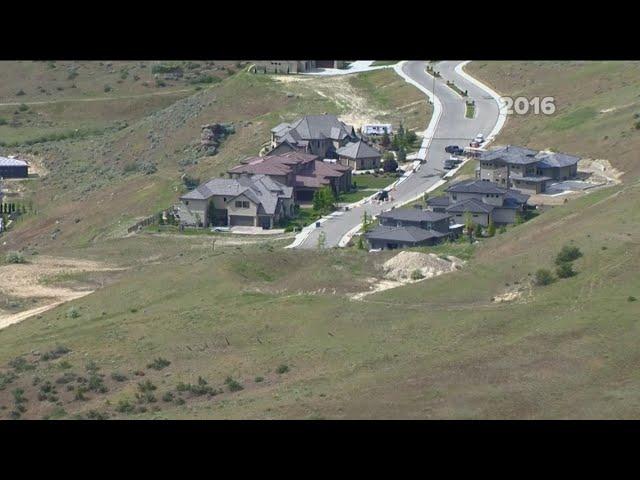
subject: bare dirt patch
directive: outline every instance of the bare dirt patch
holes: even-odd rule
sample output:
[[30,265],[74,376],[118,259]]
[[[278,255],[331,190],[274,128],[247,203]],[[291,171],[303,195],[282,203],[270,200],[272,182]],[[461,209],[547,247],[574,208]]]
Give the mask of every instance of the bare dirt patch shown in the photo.
[[272,76],[277,81],[291,85],[298,93],[304,95],[305,91],[314,93],[323,97],[332,99],[341,109],[348,113],[340,116],[341,120],[357,129],[368,123],[379,123],[379,118],[383,116],[391,114],[391,112],[373,109],[370,105],[372,103],[364,97],[350,84],[348,76],[327,78],[317,77],[293,76]]
[[0,329],[46,311],[68,301],[73,300],[92,293],[94,290],[86,288],[74,288],[43,284],[47,279],[64,274],[71,274],[83,272],[94,272],[123,270],[121,268],[94,261],[44,256],[36,256],[29,259],[29,263],[21,264],[12,264],[0,266],[0,294],[24,299],[39,298],[49,299],[39,307],[16,313],[9,313],[0,309]]
[[370,294],[398,287],[409,283],[413,283],[435,277],[443,274],[452,272],[462,268],[464,261],[454,256],[450,256],[445,259],[438,256],[432,253],[422,253],[418,252],[402,251],[382,264],[383,278],[379,279],[373,277],[368,280],[372,288],[368,291],[358,293],[351,296],[352,300],[359,300]]

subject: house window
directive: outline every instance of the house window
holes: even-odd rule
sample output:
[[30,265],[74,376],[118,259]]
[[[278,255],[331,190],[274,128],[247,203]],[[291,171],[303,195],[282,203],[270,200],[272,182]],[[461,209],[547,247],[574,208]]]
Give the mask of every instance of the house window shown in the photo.
[[243,201],[242,204],[242,208],[246,208],[246,209],[250,208],[249,202],[247,201]]
[[241,208],[248,209],[249,207],[249,202],[247,201],[235,201],[235,207],[237,208]]
[[455,200],[457,199],[457,195],[456,194],[452,194],[452,199]]
[[475,218],[478,217],[478,214],[473,214],[474,219]]

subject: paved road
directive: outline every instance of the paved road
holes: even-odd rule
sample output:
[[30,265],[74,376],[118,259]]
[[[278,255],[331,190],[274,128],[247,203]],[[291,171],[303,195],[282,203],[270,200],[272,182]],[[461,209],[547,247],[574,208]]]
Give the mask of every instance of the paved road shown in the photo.
[[[462,62],[458,61],[444,61],[438,63],[436,68],[443,76],[435,81],[435,94],[442,102],[442,114],[426,156],[426,163],[421,166],[419,170],[408,177],[389,194],[394,200],[383,204],[369,203],[363,204],[326,221],[313,231],[297,248],[317,248],[319,235],[322,230],[325,234],[327,248],[337,246],[342,237],[361,223],[365,211],[370,215],[377,215],[393,206],[404,203],[420,195],[440,180],[443,172],[443,163],[449,156],[444,150],[445,146],[455,144],[465,147],[479,132],[487,137],[498,120],[499,108],[497,102],[483,90],[458,75],[455,71],[455,67]],[[433,78],[425,72],[426,61],[409,61],[404,64],[403,72],[431,92],[434,84]],[[451,80],[463,90],[467,90],[470,98],[476,100],[476,116],[472,119],[466,119],[465,100],[446,85],[446,80]]]

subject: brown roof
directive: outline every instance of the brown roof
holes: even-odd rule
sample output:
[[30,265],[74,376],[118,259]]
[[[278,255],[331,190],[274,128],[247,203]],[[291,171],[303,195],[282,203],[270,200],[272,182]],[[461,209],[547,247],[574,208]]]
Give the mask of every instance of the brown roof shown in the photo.
[[292,165],[309,163],[319,158],[315,155],[308,154],[300,152],[291,151],[278,155],[259,157],[252,157],[242,160],[240,165],[236,166],[227,171],[230,173],[263,174],[268,175],[286,175],[292,171]]

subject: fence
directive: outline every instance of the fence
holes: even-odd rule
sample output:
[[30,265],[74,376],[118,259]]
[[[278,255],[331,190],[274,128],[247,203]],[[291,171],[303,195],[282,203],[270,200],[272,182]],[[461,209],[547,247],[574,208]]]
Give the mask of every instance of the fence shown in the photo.
[[156,222],[157,218],[156,216],[150,216],[146,218],[139,221],[135,224],[127,229],[127,233],[130,233],[136,231],[140,228],[150,225],[154,224]]

